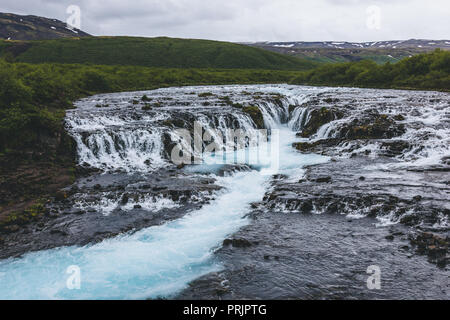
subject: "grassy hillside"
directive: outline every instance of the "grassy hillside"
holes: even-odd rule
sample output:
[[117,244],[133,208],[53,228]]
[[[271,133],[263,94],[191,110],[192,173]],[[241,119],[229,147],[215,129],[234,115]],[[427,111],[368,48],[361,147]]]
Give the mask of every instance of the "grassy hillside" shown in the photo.
[[450,91],[450,52],[437,49],[433,53],[421,54],[408,58],[402,60],[395,64],[387,63],[383,65],[378,65],[374,62],[369,60],[359,61],[361,62],[331,64],[322,66],[310,71],[304,72],[299,76],[291,81],[295,84],[321,85],[332,86],[349,86],[362,87],[410,89],[428,89],[435,90]]
[[150,67],[179,68],[208,68],[241,69],[292,70],[304,70],[316,67],[316,63],[252,47],[231,43],[215,41],[165,38],[110,37],[89,37],[80,38],[34,41],[0,41],[0,55],[7,56],[17,62],[40,63],[65,63],[113,65],[130,65]]

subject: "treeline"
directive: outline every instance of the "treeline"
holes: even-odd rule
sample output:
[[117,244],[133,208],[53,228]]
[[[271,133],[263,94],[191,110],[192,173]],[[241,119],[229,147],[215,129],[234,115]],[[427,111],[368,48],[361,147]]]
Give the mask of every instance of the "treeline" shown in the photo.
[[35,149],[42,141],[60,133],[62,129],[62,124],[66,109],[71,108],[73,101],[84,96],[98,93],[155,89],[159,87],[192,85],[221,84],[280,83],[289,81],[300,72],[265,70],[230,70],[190,69],[174,69],[152,68],[133,66],[100,66],[65,64],[39,64],[11,63],[0,59],[0,156],[13,151],[24,151],[28,148]]
[[438,49],[431,53],[418,55],[404,59],[395,64],[387,63],[383,65],[378,65],[372,61],[366,60],[358,62],[331,64],[324,65],[310,71],[306,71],[291,81],[292,84],[322,85],[329,86],[347,86],[381,88],[414,89],[426,89],[450,91],[450,52]]

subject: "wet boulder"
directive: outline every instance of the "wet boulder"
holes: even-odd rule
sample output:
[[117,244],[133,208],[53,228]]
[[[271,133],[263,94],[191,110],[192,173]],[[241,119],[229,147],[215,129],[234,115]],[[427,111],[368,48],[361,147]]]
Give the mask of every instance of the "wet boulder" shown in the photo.
[[317,141],[309,142],[298,142],[293,144],[293,147],[298,150],[298,151],[307,153],[308,152],[313,152],[320,153],[328,148],[336,146],[341,142],[341,139],[322,139]]
[[126,205],[128,203],[129,199],[129,195],[127,193],[123,194],[123,195],[121,199],[121,205]]
[[423,255],[427,255],[430,262],[435,263],[440,267],[445,267],[447,264],[449,259],[448,256],[450,239],[448,236],[444,238],[444,237],[432,233],[426,232],[422,232],[415,236],[411,236],[410,239],[411,244],[415,247],[418,254]]
[[412,147],[408,141],[400,140],[389,140],[387,141],[382,142],[381,147],[382,150],[385,151],[384,154],[386,156],[395,156],[400,155],[403,153]]
[[237,248],[244,248],[252,246],[252,243],[249,241],[245,239],[225,239],[223,242],[223,246],[230,246],[230,245]]
[[322,177],[313,178],[315,179],[311,180],[312,181],[319,183],[330,183],[332,180],[331,176],[320,176]]
[[262,113],[260,109],[256,106],[246,106],[242,108],[242,111],[250,116],[258,129],[264,129],[264,121]]
[[366,115],[361,118],[355,119],[351,122],[345,125],[339,131],[339,136],[342,138],[351,140],[360,139],[390,139],[402,135],[406,132],[404,125],[397,122],[390,116],[382,114],[380,115]]
[[328,123],[339,119],[343,118],[343,113],[336,109],[323,107],[319,109],[315,109],[310,112],[310,116],[308,122],[304,126],[300,134],[298,134],[302,137],[307,138],[311,136],[317,132],[319,128]]

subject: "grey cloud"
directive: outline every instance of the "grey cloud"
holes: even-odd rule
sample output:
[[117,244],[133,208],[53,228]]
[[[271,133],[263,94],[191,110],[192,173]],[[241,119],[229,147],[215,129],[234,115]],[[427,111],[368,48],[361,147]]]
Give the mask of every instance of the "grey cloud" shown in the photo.
[[[38,0],[34,1],[24,0],[2,0],[0,11],[39,15],[63,20],[67,18],[66,9],[69,4],[79,5],[82,11],[82,29],[94,35],[115,35],[164,36],[200,38],[235,41],[283,41],[302,40],[309,41],[336,40],[359,41],[417,38],[449,38],[450,22],[450,4],[448,0],[434,0],[432,5],[421,0],[318,0],[314,1],[292,0],[138,0],[131,1],[115,0]],[[380,30],[372,30],[366,27],[367,14],[366,9],[372,5],[379,6],[382,14],[381,18],[382,24]]]

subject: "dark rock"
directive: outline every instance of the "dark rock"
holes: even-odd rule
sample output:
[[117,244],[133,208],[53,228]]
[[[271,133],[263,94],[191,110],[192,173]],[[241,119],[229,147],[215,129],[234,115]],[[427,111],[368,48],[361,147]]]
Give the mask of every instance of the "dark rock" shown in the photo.
[[121,202],[122,205],[126,205],[128,203],[129,199],[129,195],[125,193],[122,197]]
[[55,193],[54,197],[56,201],[62,201],[66,199],[67,198],[67,194],[66,193],[62,191],[57,191],[59,192]]
[[[322,139],[312,142],[298,142],[293,144],[293,147],[299,151],[304,152],[315,152],[319,153],[324,150],[331,147],[338,145],[342,140],[340,139]],[[297,136],[301,136],[301,132],[300,134],[297,134]],[[336,161],[333,158],[332,161]]]
[[247,106],[242,108],[242,111],[250,116],[258,129],[264,129],[264,119],[261,110],[256,106]]
[[252,246],[252,243],[249,241],[245,239],[225,239],[223,242],[223,246],[228,246],[230,245],[234,247],[240,248],[244,248]]
[[66,232],[61,230],[55,229],[54,229],[50,231],[50,234],[55,235],[66,236],[69,234]]
[[310,201],[303,201],[300,206],[301,211],[307,213],[311,212],[312,211],[314,207],[313,206],[312,201],[308,200]]
[[381,145],[381,149],[385,149],[389,152],[384,155],[389,156],[396,156],[401,154],[406,150],[411,148],[411,144],[407,141],[397,140],[393,140],[391,141],[384,141]]
[[410,215],[403,216],[400,220],[400,224],[401,223],[408,226],[412,226],[417,225],[420,221],[419,217],[415,216],[417,215],[410,214]]
[[[352,140],[357,139],[390,139],[394,137],[402,135],[405,131],[404,125],[396,123],[393,119],[386,115],[378,115],[372,116],[363,117],[345,125],[344,127],[339,130],[339,137]],[[404,147],[403,145],[400,147]]]
[[306,138],[311,136],[317,132],[319,128],[328,123],[335,120],[343,118],[343,114],[340,110],[325,108],[327,107],[323,107],[319,109],[315,109],[311,111],[309,120],[304,126],[299,136]]
[[320,177],[313,180],[312,181],[319,183],[330,183],[332,180],[333,179],[329,176],[325,176],[327,177]]
[[440,267],[445,267],[448,261],[447,257],[449,250],[450,239],[448,236],[445,238],[438,235],[426,232],[423,232],[415,236],[410,237],[410,241],[412,245],[416,248],[417,253],[421,255],[427,255],[430,262],[435,263]]
[[252,209],[254,209],[258,208],[259,204],[260,203],[251,203],[250,205]]
[[8,234],[9,233],[14,233],[20,230],[20,227],[18,225],[14,224],[12,225],[8,225],[3,227],[3,231]]
[[165,186],[156,186],[158,187],[153,187],[152,190],[156,192],[163,191],[161,190],[165,190],[169,189]]

